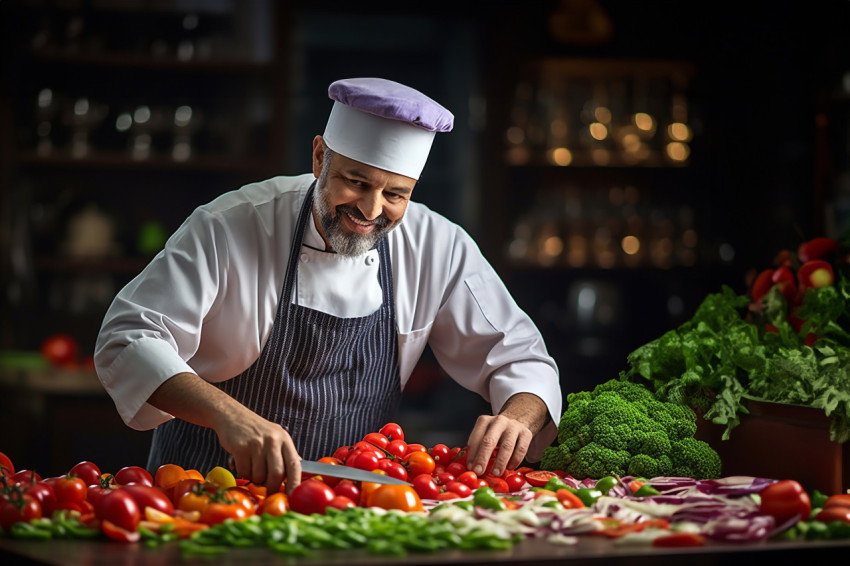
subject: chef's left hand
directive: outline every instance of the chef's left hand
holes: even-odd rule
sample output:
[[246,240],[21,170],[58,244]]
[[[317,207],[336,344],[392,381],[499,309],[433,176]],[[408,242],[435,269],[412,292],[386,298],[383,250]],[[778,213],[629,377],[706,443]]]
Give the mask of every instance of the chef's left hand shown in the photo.
[[548,409],[541,399],[534,394],[520,393],[511,397],[504,405],[499,415],[483,415],[478,418],[468,440],[467,467],[480,476],[484,473],[496,447],[498,448],[491,471],[492,475],[500,475],[507,469],[515,469],[522,463],[534,435],[543,427],[548,417]]

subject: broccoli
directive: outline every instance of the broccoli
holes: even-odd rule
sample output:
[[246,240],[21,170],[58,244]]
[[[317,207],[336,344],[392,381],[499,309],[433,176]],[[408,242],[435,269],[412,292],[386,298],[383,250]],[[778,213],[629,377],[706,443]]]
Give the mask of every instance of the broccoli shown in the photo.
[[613,379],[598,385],[593,390],[572,393],[567,396],[567,407],[559,422],[557,442],[544,450],[541,469],[561,469],[576,478],[598,478],[608,475],[628,475],[651,477],[675,475],[706,479],[719,477],[721,472],[720,458],[709,445],[694,438],[696,431],[696,415],[690,407],[657,399],[644,385],[622,379]]

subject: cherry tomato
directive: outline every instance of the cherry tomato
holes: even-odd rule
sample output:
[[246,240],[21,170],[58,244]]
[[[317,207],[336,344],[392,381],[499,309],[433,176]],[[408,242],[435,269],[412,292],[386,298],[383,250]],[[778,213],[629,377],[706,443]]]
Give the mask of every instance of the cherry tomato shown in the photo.
[[454,492],[448,491],[439,493],[436,500],[444,501],[456,499],[462,499],[461,495]]
[[351,446],[344,446],[339,448],[334,452],[333,457],[337,459],[342,462],[345,462],[348,454],[351,452],[352,448]]
[[0,477],[5,476],[11,476],[15,474],[15,469],[13,464],[10,458],[4,453],[0,452]]
[[525,484],[525,477],[521,474],[517,473],[513,473],[505,478],[508,488],[508,492],[516,492],[521,490]]
[[372,492],[367,501],[367,505],[371,507],[377,507],[385,509],[395,509],[407,512],[422,512],[424,509],[420,498],[416,492],[412,487],[404,485],[399,485],[385,484]]
[[91,504],[96,506],[98,499],[107,493],[111,492],[111,488],[104,487],[99,483],[87,486],[87,491],[86,500]]
[[43,481],[42,477],[39,474],[32,470],[23,469],[16,472],[10,476],[9,480],[13,485],[35,483]]
[[379,458],[373,453],[361,452],[353,460],[350,465],[355,468],[370,471],[378,469],[378,464]]
[[427,452],[421,451],[416,451],[406,455],[403,461],[410,477],[415,477],[422,474],[430,475],[434,470],[436,465],[434,460]]
[[123,528],[108,520],[103,520],[101,523],[101,531],[110,539],[121,542],[137,542],[141,539],[141,535],[138,531]]
[[811,511],[811,503],[808,495],[800,484],[794,480],[781,480],[767,486],[760,494],[761,499],[760,510],[763,514],[773,516],[778,523],[782,523],[796,516],[807,519]]
[[[326,475],[321,477],[322,481],[323,481],[332,488],[339,482],[341,478]],[[318,460],[321,463],[325,463],[331,465],[342,465],[342,462],[336,458],[332,457],[323,457]]]
[[144,510],[147,506],[169,515],[174,515],[175,509],[172,502],[161,489],[143,484],[130,484],[117,488],[131,495],[137,504],[140,510]]
[[467,464],[468,446],[462,447],[464,448],[458,447],[453,448],[450,452],[450,462],[457,462],[463,465],[465,469]]
[[143,485],[153,486],[154,484],[153,478],[147,470],[138,466],[128,466],[120,469],[114,476],[114,482],[118,485],[125,485],[130,483],[145,484]]
[[42,483],[29,484],[25,489],[24,493],[29,496],[38,501],[42,511],[42,515],[46,517],[50,517],[56,508],[57,500],[52,487],[48,484]]
[[16,492],[0,502],[0,528],[7,530],[16,522],[25,522],[42,517],[42,510],[37,500],[31,496]]
[[174,485],[167,492],[164,490],[170,498],[173,504],[176,506],[182,497],[195,489],[202,490],[203,488],[197,488],[193,487],[203,483],[201,480],[193,478],[186,478],[179,481]]
[[79,503],[86,499],[88,486],[80,477],[63,477],[56,480],[53,486],[53,491],[58,503],[66,502]]
[[81,461],[70,469],[68,473],[69,476],[76,476],[83,480],[87,486],[90,485],[100,483],[101,472],[98,466],[92,462],[88,461]]
[[328,485],[321,481],[316,479],[308,479],[297,486],[293,489],[290,495],[290,505],[292,510],[307,515],[315,513],[324,514],[325,509],[330,502],[336,495],[334,491]]
[[245,508],[250,514],[254,514],[256,511],[256,506],[252,497],[247,491],[239,487],[235,486],[224,491],[223,495],[226,502],[239,504]]
[[122,529],[132,532],[136,530],[140,521],[141,515],[140,510],[138,505],[130,493],[122,489],[115,489],[100,497],[95,508],[95,513],[98,519],[104,522],[109,522]]
[[434,460],[436,464],[447,464],[449,460],[449,454],[450,450],[448,446],[444,444],[436,444],[430,449],[429,453]]
[[58,333],[48,336],[42,343],[40,349],[42,356],[52,364],[59,366],[67,366],[76,363],[78,351],[78,345],[76,341],[72,336],[62,333]]
[[383,434],[379,433],[372,432],[364,436],[363,441],[367,442],[379,448],[384,449],[389,443],[388,437]]
[[543,487],[551,478],[560,477],[554,471],[536,470],[525,473],[525,479],[532,487]]
[[464,484],[473,489],[480,487],[479,477],[475,472],[471,471],[467,471],[457,476],[457,481]]
[[409,474],[408,470],[400,463],[387,459],[383,459],[379,468],[386,472],[386,475],[405,481],[413,474]]
[[407,447],[406,442],[400,439],[395,439],[390,441],[385,450],[390,454],[394,456],[399,458],[403,458],[406,453]]
[[281,492],[277,492],[265,498],[257,510],[257,514],[261,515],[266,514],[272,516],[279,516],[289,511],[289,500],[285,493]]
[[231,471],[221,466],[215,466],[209,471],[205,477],[205,481],[216,485],[221,488],[225,489],[236,486],[236,479]]
[[396,423],[387,423],[381,428],[379,432],[383,435],[387,437],[390,441],[397,440],[404,440],[404,434],[401,426]]
[[347,479],[343,479],[333,488],[336,495],[346,496],[357,504],[359,504],[361,497],[361,493],[360,489],[355,482]]
[[414,452],[424,452],[427,454],[428,450],[424,445],[417,443],[411,443],[413,444],[408,444],[405,452],[405,456],[406,456]]
[[829,496],[823,506],[824,509],[829,508],[835,506],[842,507],[846,507],[850,508],[850,494],[838,494]]
[[248,510],[239,502],[233,503],[212,501],[201,512],[199,521],[208,525],[214,525],[219,524],[228,519],[241,520],[250,516],[252,512]]
[[356,506],[353,500],[345,496],[339,495],[335,495],[328,504],[327,507],[331,507],[342,510],[346,508],[352,507]]
[[497,493],[507,493],[510,491],[507,481],[499,477],[488,475],[487,477],[483,478],[487,485],[493,489]]
[[467,497],[471,495],[473,490],[467,485],[459,481],[455,480],[447,483],[445,487],[447,491],[453,492],[462,497]]
[[822,522],[829,523],[835,521],[839,521],[850,524],[850,507],[847,507],[834,505],[829,507],[824,508],[816,514],[815,519]]
[[458,462],[453,461],[445,467],[446,472],[452,475],[457,478],[462,474],[467,471],[465,464]]
[[415,477],[411,480],[411,484],[421,499],[436,499],[440,493],[440,489],[431,476],[423,474]]
[[447,472],[436,472],[432,474],[433,481],[438,485],[446,485],[450,481],[456,480],[455,476]]

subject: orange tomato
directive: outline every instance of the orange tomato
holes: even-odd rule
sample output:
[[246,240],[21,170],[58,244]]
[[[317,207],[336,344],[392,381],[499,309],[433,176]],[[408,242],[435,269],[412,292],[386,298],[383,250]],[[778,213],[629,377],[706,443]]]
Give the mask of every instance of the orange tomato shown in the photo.
[[436,465],[435,461],[427,452],[419,451],[415,451],[406,455],[403,460],[405,468],[407,468],[409,476],[412,478],[422,474],[431,474],[434,470]]
[[367,499],[367,505],[371,507],[379,507],[385,509],[395,509],[407,512],[424,512],[424,508],[418,495],[412,487],[404,485],[400,485],[384,484],[370,493]]
[[181,511],[187,512],[190,511],[197,511],[203,514],[204,510],[211,504],[211,498],[209,494],[201,490],[192,489],[181,496],[177,502],[176,507]]
[[175,464],[163,464],[156,470],[154,478],[154,486],[159,488],[167,492],[172,489],[180,480],[187,479],[188,475],[183,468]]
[[[362,504],[368,502],[370,494],[376,490],[384,484],[372,482],[362,481],[360,484],[360,490],[361,496],[360,500]],[[385,475],[387,473],[382,470],[374,470],[370,473]]]
[[209,525],[215,525],[221,523],[227,519],[241,520],[249,517],[252,513],[245,508],[242,504],[238,503],[211,502],[201,511],[200,522]]
[[265,498],[257,511],[259,515],[266,514],[273,516],[279,516],[289,511],[289,502],[285,493],[281,492],[277,492]]
[[256,505],[251,495],[246,491],[237,487],[226,489],[224,495],[224,502],[239,504],[252,514],[256,512]]
[[195,469],[191,469],[189,470],[185,470],[188,477],[188,478],[192,479],[196,479],[200,481],[204,481],[205,478],[201,472]]

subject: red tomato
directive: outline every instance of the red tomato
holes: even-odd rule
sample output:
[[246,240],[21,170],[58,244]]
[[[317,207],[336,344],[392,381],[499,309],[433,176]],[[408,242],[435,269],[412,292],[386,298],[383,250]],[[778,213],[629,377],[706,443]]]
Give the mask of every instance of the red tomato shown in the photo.
[[525,473],[525,480],[533,487],[541,487],[545,486],[551,478],[560,477],[554,471],[536,470]]
[[344,446],[339,448],[334,452],[333,457],[337,459],[342,462],[345,462],[348,454],[351,452],[352,448],[351,446]]
[[68,475],[78,477],[84,481],[87,486],[99,483],[101,478],[101,471],[97,465],[88,461],[82,461],[75,465],[69,470]]
[[211,502],[202,510],[199,521],[208,525],[216,525],[221,523],[227,519],[241,520],[246,518],[254,513],[248,510],[243,504],[239,503]]
[[119,485],[125,485],[131,483],[141,484],[153,487],[154,483],[152,475],[146,470],[138,466],[129,466],[121,469],[114,475],[114,482]]
[[427,452],[421,451],[416,451],[407,454],[403,461],[404,465],[407,469],[409,477],[415,477],[423,474],[430,475],[434,470],[436,465],[434,460]]
[[401,426],[396,423],[387,423],[381,428],[379,432],[385,436],[391,441],[396,440],[404,440],[404,434]]
[[355,482],[347,479],[343,479],[333,488],[336,495],[344,496],[349,498],[357,504],[359,504],[361,496],[360,489]]
[[342,510],[351,507],[355,507],[356,505],[353,500],[345,496],[339,495],[335,495],[328,504],[327,507],[331,507]]
[[453,448],[450,452],[450,462],[457,462],[463,465],[465,469],[467,464],[468,446],[462,447],[464,448],[458,447]]
[[96,505],[99,498],[112,490],[109,488],[103,487],[98,483],[87,486],[87,491],[86,500],[93,505]]
[[120,542],[138,542],[141,538],[140,533],[134,530],[122,528],[108,520],[103,520],[101,523],[101,531],[110,539]]
[[505,480],[500,477],[492,476],[488,476],[484,478],[487,485],[493,489],[497,493],[508,493],[510,490],[508,484]]
[[753,301],[759,302],[770,290],[774,284],[773,278],[774,270],[772,269],[765,269],[758,274],[750,290],[750,295]]
[[476,489],[480,486],[479,479],[478,475],[472,471],[466,471],[461,474],[457,477],[457,481],[466,485],[472,489]]
[[850,508],[850,494],[837,494],[835,495],[829,496],[823,506],[823,508],[829,508],[834,506],[845,507]]
[[175,510],[172,502],[161,489],[143,484],[131,484],[116,488],[130,494],[138,505],[139,509],[143,511],[147,506],[169,515],[173,515]]
[[56,480],[53,486],[53,491],[59,503],[66,502],[79,503],[85,500],[87,495],[87,485],[80,477],[64,477]]
[[508,488],[509,492],[516,492],[522,489],[525,484],[525,477],[521,474],[516,473],[509,475],[505,478]]
[[380,461],[383,466],[379,466],[379,469],[383,469],[388,476],[399,479],[406,482],[411,474],[409,474],[407,469],[400,463],[388,459],[384,459]]
[[[327,475],[321,475],[322,482],[323,481],[331,487],[334,487],[340,480],[340,478]],[[323,457],[318,460],[318,462],[336,466],[337,465],[342,465],[342,463],[339,459],[332,457]]]
[[796,480],[782,480],[774,483],[762,490],[760,494],[761,500],[760,509],[761,513],[772,516],[778,523],[782,523],[796,516],[806,520],[809,516],[811,511],[811,503],[808,495],[801,485]]
[[445,469],[447,473],[453,475],[454,477],[458,477],[462,474],[467,471],[465,464],[459,462],[453,461],[447,465]]
[[704,545],[706,541],[706,537],[697,533],[683,532],[676,532],[653,539],[652,546],[661,547],[695,547]]
[[456,480],[455,476],[447,472],[436,472],[431,475],[437,485],[446,485],[450,481]]
[[447,483],[446,486],[446,490],[455,493],[461,497],[467,497],[472,495],[473,488],[459,481],[455,480]]
[[360,452],[352,461],[350,465],[355,468],[370,471],[378,469],[378,464],[379,458],[374,453],[368,452]]
[[42,517],[42,510],[37,500],[29,495],[21,494],[18,492],[9,499],[0,500],[0,528],[8,531],[15,522],[29,522],[30,520]]
[[261,515],[266,514],[272,516],[279,516],[289,511],[289,500],[285,493],[281,492],[276,492],[264,499],[257,511],[257,514]]
[[834,506],[826,507],[817,513],[815,519],[822,522],[827,523],[835,521],[839,521],[850,524],[850,507],[848,507],[833,505]]
[[423,445],[418,443],[411,443],[413,444],[408,444],[405,452],[405,456],[406,456],[414,452],[423,452],[427,453],[428,452],[427,448]]
[[443,501],[457,499],[463,498],[458,494],[450,491],[440,492],[436,499]]
[[395,439],[390,441],[385,450],[392,455],[396,457],[401,458],[406,454],[407,446],[406,442],[400,439]]
[[33,470],[22,469],[16,472],[10,477],[10,481],[13,485],[34,483],[43,481],[41,476]]
[[449,461],[449,454],[450,450],[448,446],[444,444],[436,444],[430,449],[429,453],[434,460],[436,464],[447,464]]
[[95,508],[95,513],[98,519],[104,522],[109,522],[122,529],[132,532],[136,531],[141,517],[140,508],[130,493],[122,489],[115,489],[100,497]]
[[56,508],[57,500],[52,487],[48,484],[44,483],[34,483],[25,488],[24,493],[37,501],[41,507],[43,516],[50,517]]
[[186,478],[178,481],[170,490],[170,495],[172,503],[176,505],[186,493],[190,493],[193,489],[193,487],[203,482],[196,478]]
[[14,466],[10,458],[4,453],[0,452],[0,477],[5,476],[11,476],[15,474]]
[[76,341],[72,336],[62,333],[50,335],[42,344],[40,349],[41,353],[51,364],[59,366],[65,366],[70,365],[76,362],[78,350],[78,345]]
[[336,495],[334,491],[328,485],[321,481],[316,479],[308,479],[297,486],[293,489],[290,495],[290,505],[292,510],[307,515],[315,513],[324,514],[325,509],[330,502]]
[[431,476],[423,474],[415,477],[411,480],[411,484],[421,499],[436,499],[440,493],[440,489]]
[[363,437],[363,441],[367,442],[379,448],[384,449],[389,444],[389,439],[384,434],[372,432]]

